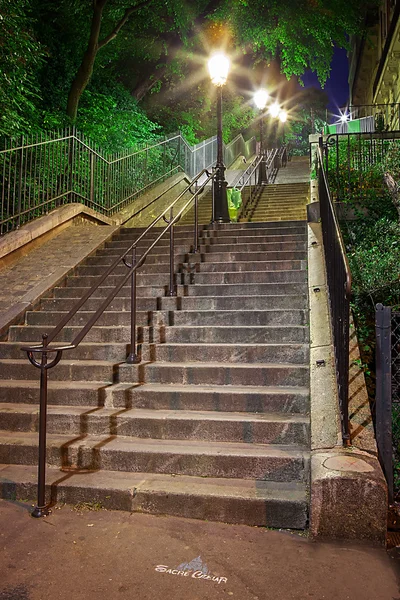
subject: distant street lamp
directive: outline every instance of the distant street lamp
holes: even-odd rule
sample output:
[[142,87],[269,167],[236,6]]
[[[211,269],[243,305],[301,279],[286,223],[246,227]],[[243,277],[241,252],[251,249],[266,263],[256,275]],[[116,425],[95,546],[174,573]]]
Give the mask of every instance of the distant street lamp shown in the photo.
[[282,109],[279,114],[279,119],[283,126],[283,144],[285,144],[285,124],[287,120],[287,111],[283,109]]
[[259,89],[254,95],[254,101],[257,107],[261,111],[260,122],[260,155],[262,159],[260,163],[259,174],[259,178],[258,183],[261,184],[268,181],[267,179],[265,159],[264,137],[263,134],[263,112],[266,106],[269,96],[268,92],[263,89]]
[[212,82],[217,88],[217,158],[215,168],[216,172],[213,182],[213,199],[212,222],[230,222],[228,209],[226,188],[228,183],[225,180],[225,166],[223,162],[223,148],[222,125],[222,87],[226,82],[230,66],[229,60],[223,53],[217,53],[212,56],[208,63],[209,74]]
[[277,118],[279,115],[281,111],[281,108],[278,102],[274,102],[269,108],[269,113],[273,118]]

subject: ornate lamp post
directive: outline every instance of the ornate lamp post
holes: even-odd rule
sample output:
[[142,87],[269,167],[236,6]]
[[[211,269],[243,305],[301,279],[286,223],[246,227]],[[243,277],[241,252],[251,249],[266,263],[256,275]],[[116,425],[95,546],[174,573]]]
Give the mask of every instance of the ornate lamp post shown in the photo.
[[230,222],[226,193],[227,183],[225,180],[225,166],[223,162],[222,114],[222,87],[226,82],[230,65],[229,59],[223,53],[217,53],[212,56],[208,63],[208,67],[212,83],[217,86],[217,158],[215,167],[216,171],[216,175],[213,182],[213,199],[212,222]]
[[[261,114],[260,119],[260,155],[262,159],[259,170],[259,184],[262,184],[263,182],[267,182],[266,168],[265,161],[265,152],[263,136],[263,114]],[[254,101],[257,107],[261,113],[265,109],[269,96],[268,92],[263,89],[259,89],[254,95]]]

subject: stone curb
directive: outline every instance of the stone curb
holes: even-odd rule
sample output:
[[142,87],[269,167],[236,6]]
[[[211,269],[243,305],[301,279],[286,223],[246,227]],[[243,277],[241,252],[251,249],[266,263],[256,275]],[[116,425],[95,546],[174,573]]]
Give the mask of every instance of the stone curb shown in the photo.
[[344,448],[341,443],[341,432],[330,323],[326,277],[324,263],[321,225],[317,223],[309,223],[308,257],[309,261],[310,329],[310,342],[311,451],[310,530],[312,539],[329,538],[360,540],[379,545],[386,545],[387,504],[387,486],[378,460],[375,455],[354,447]]

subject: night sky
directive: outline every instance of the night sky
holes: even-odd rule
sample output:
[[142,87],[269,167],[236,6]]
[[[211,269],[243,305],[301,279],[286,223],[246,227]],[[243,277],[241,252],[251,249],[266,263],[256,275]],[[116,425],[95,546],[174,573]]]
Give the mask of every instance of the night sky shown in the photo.
[[[335,48],[331,69],[331,75],[327,81],[324,89],[328,95],[329,99],[328,109],[335,115],[339,115],[339,107],[345,106],[349,98],[348,73],[348,60],[346,50]],[[316,76],[313,72],[309,71],[302,78],[306,87],[316,87],[322,89]],[[333,117],[331,120],[338,120]]]

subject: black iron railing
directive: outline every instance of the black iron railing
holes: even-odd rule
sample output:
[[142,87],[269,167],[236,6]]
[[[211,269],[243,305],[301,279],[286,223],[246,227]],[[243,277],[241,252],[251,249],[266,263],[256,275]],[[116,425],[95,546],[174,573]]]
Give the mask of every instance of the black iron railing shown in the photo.
[[376,347],[376,380],[375,417],[376,435],[379,459],[388,485],[389,504],[393,502],[400,495],[400,312],[395,311],[390,307],[377,304],[375,315]]
[[350,440],[348,402],[349,376],[349,337],[350,315],[351,275],[341,231],[331,197],[323,160],[324,145],[321,137],[318,152],[318,184],[321,218],[329,300],[335,359],[336,376],[340,408],[343,443],[349,446]]
[[[195,219],[193,233],[193,244],[190,251],[196,254],[199,250],[199,232],[197,216],[198,212],[197,208],[199,196],[215,176],[203,170],[178,196],[145,230],[104,272],[95,283],[81,298],[49,334],[43,334],[41,344],[22,347],[32,365],[40,369],[40,400],[39,433],[38,496],[37,504],[32,514],[37,518],[45,515],[49,512],[45,500],[47,393],[47,377],[48,371],[59,363],[64,351],[76,348],[95,324],[124,285],[130,280],[131,290],[131,337],[130,350],[126,360],[130,364],[136,364],[142,360],[137,337],[136,316],[137,305],[136,298],[136,272],[144,263],[148,255],[163,237],[169,234],[169,282],[166,295],[175,296],[177,292],[175,284],[174,265],[174,230],[183,213],[193,204],[195,208]],[[114,287],[88,321],[70,343],[60,343],[55,340],[76,314],[122,262],[127,268],[127,272]],[[167,223],[166,227],[158,234],[156,238],[140,256],[137,255],[138,245],[154,228],[161,220]],[[174,215],[174,209],[176,205],[189,191],[192,195]],[[207,175],[200,186],[196,186],[203,175]],[[40,355],[40,360],[35,359],[35,355]],[[49,361],[49,355],[55,358]],[[193,191],[193,186],[198,187]]]
[[[268,150],[264,156],[256,156],[246,169],[235,182],[234,186],[238,188],[242,194],[243,200],[240,213],[240,217],[245,216],[253,202],[258,196],[263,184],[273,183],[281,166],[286,167],[288,158],[286,146]],[[261,179],[260,175],[261,171],[261,165],[264,160],[265,166],[262,171],[265,181]]]
[[[111,216],[133,202],[141,194],[179,171],[183,171],[192,179],[205,168],[211,168],[216,158],[216,137],[211,138],[193,147],[189,145],[183,136],[179,133],[118,153],[107,155],[87,138],[71,128],[64,131],[23,137],[18,140],[0,140],[0,236],[14,230],[64,204],[79,202],[107,216]],[[251,139],[246,143],[241,135],[223,148],[229,165],[240,153],[248,158],[255,152],[255,138]]]
[[382,173],[389,161],[396,160],[400,152],[400,131],[386,133],[364,133],[332,134],[326,137],[325,166],[327,177],[333,200],[353,204],[368,201],[373,202],[376,195],[382,193],[383,187]]

